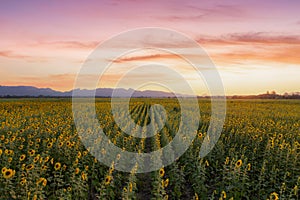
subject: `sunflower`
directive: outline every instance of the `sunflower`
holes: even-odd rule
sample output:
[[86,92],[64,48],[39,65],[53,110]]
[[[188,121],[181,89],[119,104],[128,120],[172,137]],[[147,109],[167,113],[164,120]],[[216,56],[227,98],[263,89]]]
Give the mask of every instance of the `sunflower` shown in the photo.
[[53,145],[52,141],[51,143],[50,141],[47,145],[47,149],[48,147],[50,149]]
[[224,199],[226,199],[226,192],[224,191],[221,192],[221,197]]
[[198,194],[196,192],[195,195],[195,200],[199,200]]
[[1,156],[3,152],[1,148],[0,151],[0,156]]
[[69,141],[67,141],[66,144],[69,148],[71,146],[71,142]]
[[4,134],[3,136],[2,134],[0,137],[0,141],[1,139],[3,141],[5,138]]
[[112,177],[108,175],[107,177],[106,175],[105,181],[105,185],[109,185],[112,179]]
[[242,165],[242,160],[240,159],[236,162],[236,166],[235,164],[236,168],[240,168]]
[[67,189],[68,192],[72,191],[72,188],[69,186]]
[[247,168],[248,171],[252,170],[251,169],[251,163],[248,163]]
[[39,156],[40,155],[36,156],[33,160],[34,164],[35,163],[39,160]]
[[8,160],[9,163],[12,162],[12,157],[9,157]]
[[81,177],[83,181],[87,180],[87,176],[83,171],[81,174]]
[[164,187],[167,187],[169,183],[169,179],[166,179],[164,182]]
[[21,178],[20,185],[23,185],[21,186],[25,185],[27,181],[26,178]]
[[80,171],[80,169],[78,168],[75,169],[75,174],[78,174]]
[[200,137],[201,139],[203,135],[200,131],[198,134],[199,139]]
[[35,150],[29,150],[28,152],[30,156],[34,156],[35,154]]
[[229,162],[229,157],[226,157],[225,164],[226,166]]
[[27,171],[34,169],[34,165],[32,164],[30,164],[26,166],[26,170],[29,170]]
[[47,179],[43,178],[39,178],[36,184],[39,185],[41,182],[44,187],[47,185]]
[[62,147],[64,143],[62,142],[60,142],[58,146],[61,147]]
[[43,165],[42,168],[42,170],[47,170],[47,166],[45,165]]
[[161,177],[163,177],[165,173],[164,169],[162,167],[159,171],[160,178]]
[[61,167],[61,163],[57,162],[56,164],[55,162],[54,168],[55,170],[59,170]]
[[271,193],[270,198],[272,200],[278,200],[279,198],[277,193],[276,192],[272,192],[274,193]]
[[5,179],[9,179],[13,177],[15,173],[15,170],[9,169],[7,169],[3,174],[3,175]]
[[132,190],[133,186],[131,182],[129,184],[129,191],[132,192]]
[[44,160],[45,163],[49,161],[50,157],[48,155]]
[[1,171],[3,173],[5,173],[7,169],[6,167],[3,167]]

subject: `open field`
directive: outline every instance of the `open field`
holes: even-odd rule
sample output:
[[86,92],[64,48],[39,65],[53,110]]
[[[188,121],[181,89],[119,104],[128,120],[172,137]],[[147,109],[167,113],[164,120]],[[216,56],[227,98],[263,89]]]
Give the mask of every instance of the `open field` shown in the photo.
[[[213,151],[203,158],[198,157],[201,144],[206,134],[210,118],[210,100],[198,100],[201,112],[201,121],[192,146],[173,164],[154,172],[141,174],[136,174],[133,162],[132,173],[118,172],[115,168],[120,158],[116,157],[110,168],[103,165],[89,153],[80,140],[74,123],[72,111],[72,103],[70,99],[0,99],[0,168],[2,172],[0,176],[0,199],[176,199],[299,199],[300,175],[300,100],[227,100],[227,115],[222,134]],[[167,112],[167,122],[161,131],[153,137],[144,139],[135,138],[124,133],[117,127],[110,112],[110,99],[96,99],[96,109],[101,127],[113,143],[126,151],[139,152],[150,152],[158,149],[168,144],[173,138],[179,125],[180,109],[177,99],[132,99],[130,103],[132,117],[139,125],[145,125],[149,123],[149,114],[146,110],[154,103],[163,105]],[[104,155],[110,154],[104,150],[100,153]],[[162,155],[157,161],[169,156]]]

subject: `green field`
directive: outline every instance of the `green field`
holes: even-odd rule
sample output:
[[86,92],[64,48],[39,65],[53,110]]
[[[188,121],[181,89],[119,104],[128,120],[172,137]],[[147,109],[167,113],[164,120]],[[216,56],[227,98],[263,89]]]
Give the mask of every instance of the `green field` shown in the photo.
[[[2,172],[0,176],[0,199],[122,199],[295,199],[299,199],[300,175],[300,100],[228,100],[226,120],[221,136],[213,150],[205,158],[198,158],[201,144],[206,135],[210,119],[210,100],[199,100],[199,105],[201,112],[201,119],[197,133],[192,145],[176,162],[159,170],[148,173],[135,173],[134,162],[131,173],[119,172],[114,168],[118,163],[119,157],[108,167],[102,164],[89,153],[80,140],[73,119],[71,99],[0,99],[0,168]],[[144,139],[132,137],[122,132],[114,122],[110,109],[110,99],[96,99],[96,109],[99,122],[112,143],[127,151],[136,152],[151,152],[163,147],[173,139],[179,126],[180,112],[180,107],[177,99],[131,99],[130,104],[131,116],[136,123],[142,126],[149,124],[149,115],[147,111],[153,103],[163,105],[168,116],[166,123],[161,131],[153,137]],[[165,159],[169,155],[162,155],[157,161]],[[110,153],[102,150],[103,157]]]

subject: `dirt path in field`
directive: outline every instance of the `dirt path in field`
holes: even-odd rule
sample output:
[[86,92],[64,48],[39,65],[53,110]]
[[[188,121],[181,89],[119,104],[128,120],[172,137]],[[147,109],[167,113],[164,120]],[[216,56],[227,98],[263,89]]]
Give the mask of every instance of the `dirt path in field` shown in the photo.
[[[145,200],[151,199],[151,193],[152,187],[151,183],[152,181],[151,176],[151,172],[149,173],[145,173],[137,174],[137,186],[138,190],[137,197],[138,200],[142,199]],[[145,143],[145,148],[146,152],[151,152],[151,140],[150,138],[146,138]],[[150,160],[145,160],[144,164],[147,165],[151,164],[150,163]]]

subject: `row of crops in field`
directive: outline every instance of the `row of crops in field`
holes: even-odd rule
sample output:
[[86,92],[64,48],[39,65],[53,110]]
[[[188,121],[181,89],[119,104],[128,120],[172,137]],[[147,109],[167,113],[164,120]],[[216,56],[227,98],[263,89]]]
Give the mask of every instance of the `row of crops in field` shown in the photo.
[[[0,199],[299,199],[300,173],[300,102],[296,100],[227,100],[227,115],[222,133],[214,149],[205,158],[199,158],[199,152],[209,126],[210,118],[210,100],[199,100],[199,105],[201,116],[197,132],[192,144],[182,156],[164,154],[152,160],[138,163],[147,165],[156,162],[161,163],[175,156],[177,160],[170,165],[148,173],[136,173],[139,164],[128,160],[125,164],[131,168],[130,172],[121,172],[115,169],[120,165],[124,165],[120,154],[114,155],[114,159],[109,166],[103,165],[90,153],[93,149],[85,148],[81,140],[88,132],[76,129],[73,117],[71,99],[13,99],[0,101],[0,120],[1,124],[0,135]],[[180,126],[181,111],[179,103],[176,99],[130,99],[130,114],[135,123],[145,128],[154,118],[158,127],[162,127],[160,131],[152,137],[144,138],[134,137],[123,132],[116,123],[111,112],[110,99],[96,99],[96,111],[99,123],[110,142],[119,147],[124,151],[143,153],[153,152],[168,145],[174,138]],[[99,156],[104,157],[110,155],[101,142],[102,138],[90,138],[96,145]],[[159,124],[165,120],[159,109],[154,112],[148,112],[153,104],[160,104],[166,109],[166,124]],[[142,129],[143,133],[147,134],[148,129]],[[153,131],[156,127],[150,127]]]

